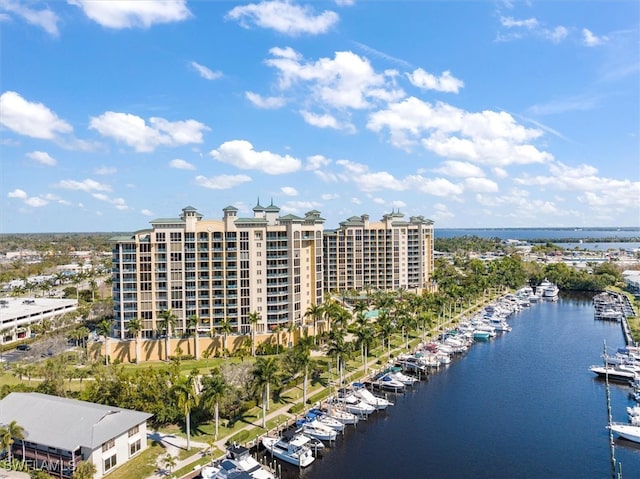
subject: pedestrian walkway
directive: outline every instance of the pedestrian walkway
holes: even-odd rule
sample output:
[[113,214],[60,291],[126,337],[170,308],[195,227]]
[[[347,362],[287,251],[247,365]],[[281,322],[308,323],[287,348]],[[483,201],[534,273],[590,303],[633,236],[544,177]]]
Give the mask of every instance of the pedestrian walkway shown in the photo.
[[176,471],[184,467],[194,463],[208,453],[209,445],[204,443],[191,440],[190,445],[194,452],[194,454],[182,460],[177,460],[178,455],[187,448],[187,439],[173,434],[167,434],[156,431],[151,431],[146,434],[149,440],[159,443],[164,447],[166,452],[158,457],[156,461],[157,468],[153,475],[148,476],[147,479],[164,479],[176,477],[167,468],[163,460],[168,454],[176,458],[176,464],[172,469]]

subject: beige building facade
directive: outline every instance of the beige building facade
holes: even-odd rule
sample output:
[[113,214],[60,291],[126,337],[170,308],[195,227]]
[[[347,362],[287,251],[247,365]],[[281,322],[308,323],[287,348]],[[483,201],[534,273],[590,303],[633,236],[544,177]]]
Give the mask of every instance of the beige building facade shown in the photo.
[[324,284],[327,291],[360,290],[366,289],[391,290],[402,289],[418,291],[430,288],[433,269],[434,231],[433,222],[421,216],[410,217],[408,222],[400,211],[387,214],[379,221],[370,221],[369,215],[354,216],[341,223],[336,230],[325,230],[323,251],[324,261]]
[[300,324],[308,307],[323,302],[322,252],[323,220],[318,211],[310,211],[303,217],[292,215],[279,216],[280,209],[272,204],[263,208],[258,202],[250,218],[239,218],[237,207],[224,207],[222,220],[206,220],[192,207],[184,207],[179,218],[162,218],[151,221],[152,228],[139,231],[132,235],[113,238],[113,264],[114,336],[123,339],[128,337],[128,322],[136,317],[142,321],[142,338],[155,338],[161,333],[162,312],[169,310],[176,316],[175,333],[185,333],[189,328],[189,318],[196,318],[198,334],[232,333],[245,335],[251,329],[250,314],[257,313],[259,319],[255,327],[256,333],[263,333],[288,324]]

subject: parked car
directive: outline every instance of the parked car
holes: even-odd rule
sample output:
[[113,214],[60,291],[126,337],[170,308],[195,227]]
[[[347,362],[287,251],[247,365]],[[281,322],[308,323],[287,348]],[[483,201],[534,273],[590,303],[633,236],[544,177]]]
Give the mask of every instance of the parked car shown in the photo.
[[32,347],[26,344],[19,344],[16,349],[19,351],[30,351]]

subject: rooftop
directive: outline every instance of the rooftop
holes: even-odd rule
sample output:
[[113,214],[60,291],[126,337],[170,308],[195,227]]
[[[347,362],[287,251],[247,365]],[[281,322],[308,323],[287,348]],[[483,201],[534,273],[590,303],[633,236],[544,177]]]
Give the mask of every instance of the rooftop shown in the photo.
[[74,452],[80,447],[95,449],[108,440],[118,436],[149,419],[153,415],[146,413],[110,406],[36,393],[22,393],[12,392],[0,402],[0,424],[7,424],[14,420],[26,430],[26,441]]

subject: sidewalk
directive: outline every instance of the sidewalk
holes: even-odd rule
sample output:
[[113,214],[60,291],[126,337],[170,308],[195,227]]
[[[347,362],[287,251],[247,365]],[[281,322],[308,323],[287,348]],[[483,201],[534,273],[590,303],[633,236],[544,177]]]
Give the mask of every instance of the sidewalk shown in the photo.
[[[165,452],[157,458],[156,464],[157,468],[154,473],[146,478],[149,479],[164,479],[176,477],[167,470],[163,462],[164,457],[169,454],[175,458],[177,458],[181,451],[186,450],[187,444],[186,438],[170,434],[166,434],[156,431],[149,431],[147,434],[148,439],[162,444],[165,448]],[[190,444],[194,454],[180,461],[176,460],[176,464],[173,470],[176,471],[195,462],[208,453],[208,444],[192,440],[191,439]],[[204,453],[199,450],[204,448]]]

